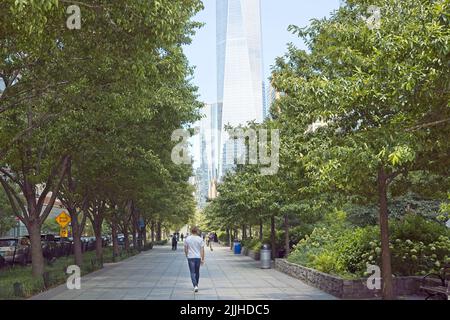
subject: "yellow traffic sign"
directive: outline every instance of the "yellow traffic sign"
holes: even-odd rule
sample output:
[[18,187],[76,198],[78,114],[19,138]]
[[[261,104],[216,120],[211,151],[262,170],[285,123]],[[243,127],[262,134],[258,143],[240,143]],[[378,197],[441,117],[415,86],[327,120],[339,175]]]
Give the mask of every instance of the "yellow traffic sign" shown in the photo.
[[60,231],[60,237],[63,238],[67,238],[69,235],[68,228],[61,228]]
[[63,211],[62,213],[58,215],[55,219],[58,224],[59,224],[61,228],[65,228],[66,227],[70,224],[71,220],[70,216],[65,212]]

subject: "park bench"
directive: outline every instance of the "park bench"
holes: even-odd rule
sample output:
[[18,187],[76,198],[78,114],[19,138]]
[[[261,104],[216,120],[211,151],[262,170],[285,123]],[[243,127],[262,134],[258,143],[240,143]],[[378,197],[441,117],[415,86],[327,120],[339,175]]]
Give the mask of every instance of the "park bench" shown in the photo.
[[[426,300],[427,300],[433,297],[439,297],[444,299],[448,299],[450,292],[449,286],[450,270],[450,263],[442,268],[441,274],[433,273],[428,274],[422,278],[422,283],[420,288],[427,294]],[[433,279],[435,281],[429,281]]]

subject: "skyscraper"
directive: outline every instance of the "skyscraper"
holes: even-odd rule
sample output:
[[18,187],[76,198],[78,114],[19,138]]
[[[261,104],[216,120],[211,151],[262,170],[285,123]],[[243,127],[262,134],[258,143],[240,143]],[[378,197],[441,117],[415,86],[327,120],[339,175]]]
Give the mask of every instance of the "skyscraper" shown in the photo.
[[219,145],[221,121],[222,114],[219,104],[205,104],[202,113],[203,117],[196,125],[197,134],[195,138],[195,142],[198,147],[199,156],[198,160],[200,164],[195,173],[196,179],[197,195],[199,207],[202,208],[205,204],[206,200],[211,194],[215,194],[215,191],[210,189],[214,186],[218,179],[219,163]]
[[220,156],[219,175],[223,174],[225,165],[233,162],[235,147],[227,148],[228,135],[223,131],[226,125],[236,126],[243,125],[250,121],[262,122],[264,99],[261,19],[261,7],[260,0],[217,0],[217,82],[218,104],[222,111],[220,146],[219,150]]

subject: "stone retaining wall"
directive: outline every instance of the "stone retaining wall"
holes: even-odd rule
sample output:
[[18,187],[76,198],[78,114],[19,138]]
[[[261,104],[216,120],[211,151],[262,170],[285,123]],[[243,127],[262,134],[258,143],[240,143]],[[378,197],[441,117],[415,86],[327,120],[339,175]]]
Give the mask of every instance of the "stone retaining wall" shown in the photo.
[[[284,259],[275,259],[275,269],[301,280],[308,284],[342,299],[364,299],[381,297],[381,290],[369,290],[367,287],[367,279],[347,280],[306,267],[291,263]],[[421,277],[398,277],[394,279],[394,292],[396,296],[420,294]]]

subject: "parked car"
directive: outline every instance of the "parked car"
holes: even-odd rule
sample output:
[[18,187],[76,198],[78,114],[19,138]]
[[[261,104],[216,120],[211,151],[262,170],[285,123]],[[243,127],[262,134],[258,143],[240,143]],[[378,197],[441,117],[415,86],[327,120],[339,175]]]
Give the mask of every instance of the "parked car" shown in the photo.
[[[49,261],[56,257],[56,252],[55,254],[56,249],[55,236],[51,234],[41,234],[41,245],[43,253],[44,258],[48,261]],[[25,237],[29,239],[29,235]]]
[[119,247],[120,246],[125,246],[125,236],[123,234],[119,234],[117,237]]
[[83,252],[88,251],[96,250],[95,249],[95,237],[83,237],[81,238],[82,242]]
[[28,238],[24,237],[18,238],[13,237],[9,238],[0,238],[0,254],[7,264],[14,264],[19,263],[25,265],[31,261],[31,250],[30,243]]
[[[58,243],[57,240],[56,236],[52,234],[41,234],[41,244],[44,258],[48,261],[51,261],[63,255],[64,255],[61,244]],[[26,237],[29,239],[29,236]]]
[[67,238],[60,239],[62,238],[59,236],[55,236],[55,238],[54,240],[56,244],[56,256],[59,257],[63,256],[67,256],[73,253],[73,241],[72,241]]
[[110,245],[112,241],[111,236],[109,235],[103,235],[102,238],[102,243],[103,247],[106,247]]

